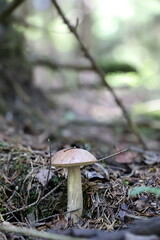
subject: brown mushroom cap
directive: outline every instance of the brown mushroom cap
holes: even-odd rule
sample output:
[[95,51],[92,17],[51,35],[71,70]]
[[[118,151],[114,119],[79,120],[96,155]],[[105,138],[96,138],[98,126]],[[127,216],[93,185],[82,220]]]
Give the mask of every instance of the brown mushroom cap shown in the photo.
[[73,148],[69,149],[64,149],[59,151],[53,156],[51,160],[51,164],[54,166],[61,167],[68,167],[77,166],[93,164],[93,163],[97,162],[97,160],[92,154],[87,151],[83,149],[76,148]]

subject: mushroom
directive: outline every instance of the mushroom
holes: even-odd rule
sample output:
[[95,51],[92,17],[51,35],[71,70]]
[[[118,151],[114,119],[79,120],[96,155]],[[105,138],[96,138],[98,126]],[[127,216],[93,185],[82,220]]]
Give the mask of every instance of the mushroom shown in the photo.
[[87,151],[83,149],[75,148],[72,148],[68,149],[64,149],[59,151],[53,156],[51,160],[51,164],[54,166],[61,167],[65,167],[68,169],[67,190],[68,197],[67,210],[69,213],[67,214],[67,218],[72,220],[73,223],[77,223],[79,220],[82,214],[83,208],[83,199],[82,188],[81,175],[80,166],[85,165],[89,165],[97,162],[97,160],[92,154]]

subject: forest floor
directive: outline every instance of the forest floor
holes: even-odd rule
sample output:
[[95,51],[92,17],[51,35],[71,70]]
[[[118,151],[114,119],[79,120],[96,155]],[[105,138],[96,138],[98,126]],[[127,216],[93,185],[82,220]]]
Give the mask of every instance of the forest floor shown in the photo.
[[[101,229],[111,231],[122,229],[131,224],[134,220],[151,218],[160,214],[160,201],[156,194],[148,192],[144,192],[131,196],[130,191],[135,187],[139,186],[158,187],[160,183],[160,155],[157,129],[151,127],[151,121],[144,122],[140,121],[138,122],[140,130],[145,137],[148,145],[148,151],[142,149],[136,138],[129,130],[122,120],[113,120],[113,118],[121,119],[121,112],[114,103],[110,100],[110,96],[102,91],[98,93],[86,91],[82,99],[81,92],[72,93],[70,98],[68,94],[51,97],[56,103],[55,107],[44,117],[49,120],[47,125],[36,123],[32,124],[31,119],[27,119],[24,123],[20,125],[1,116],[0,121],[0,208],[1,218],[18,226],[32,226],[38,229],[67,229],[73,227],[71,222],[66,222],[67,200],[66,170],[61,168],[50,166],[50,157],[57,151],[63,148],[74,147],[83,148],[89,151],[98,159],[109,155],[115,152],[128,148],[126,152],[87,167],[81,167],[82,176],[84,203],[84,208],[82,217],[79,224],[75,226],[79,228]],[[127,99],[127,94],[123,94],[123,100]],[[132,104],[132,100],[126,104]],[[93,103],[96,97],[96,104]]]

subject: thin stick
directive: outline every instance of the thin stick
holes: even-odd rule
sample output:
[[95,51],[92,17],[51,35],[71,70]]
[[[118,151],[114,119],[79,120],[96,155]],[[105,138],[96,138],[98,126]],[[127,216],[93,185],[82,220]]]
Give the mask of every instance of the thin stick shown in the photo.
[[45,186],[47,186],[49,180],[51,169],[51,154],[52,156],[51,149],[51,143],[49,138],[48,137],[49,149],[49,166],[47,178]]
[[57,10],[58,13],[61,17],[63,21],[67,26],[71,33],[73,33],[73,34],[77,40],[84,55],[90,62],[92,67],[99,76],[103,84],[103,85],[107,87],[109,91],[112,95],[115,101],[122,111],[127,123],[129,127],[136,136],[138,140],[145,149],[147,148],[146,144],[143,139],[138,130],[137,126],[132,120],[127,110],[123,104],[114,91],[114,89],[110,86],[108,82],[106,81],[104,72],[99,67],[94,59],[91,55],[90,53],[81,40],[81,39],[75,27],[70,24],[72,23],[69,22],[61,8],[59,6],[56,0],[51,0]]
[[23,211],[29,209],[29,208],[34,206],[38,204],[43,200],[45,199],[60,187],[66,180],[64,180],[61,182],[53,189],[45,195],[39,200],[39,196],[38,199],[36,201],[28,205],[12,211],[7,212],[9,213],[2,214],[3,217],[11,214],[16,212]]
[[38,206],[38,203],[40,202],[44,194],[45,189],[49,181],[50,174],[51,170],[51,145],[50,140],[48,137],[49,149],[49,166],[47,176],[46,182],[42,189],[41,195],[39,199],[39,201],[37,204]]
[[125,149],[120,151],[112,154],[108,156],[98,159],[98,161],[102,161],[103,160],[108,159],[115,156],[125,152],[129,150],[128,148]]
[[0,231],[7,232],[5,233],[11,232],[18,233],[26,236],[37,237],[52,240],[87,240],[83,238],[72,237],[70,236],[66,236],[61,234],[50,233],[43,231],[38,231],[34,229],[28,228],[22,227],[24,228],[14,226],[8,223],[5,223],[5,222],[0,225]]
[[[93,68],[89,65],[81,65],[77,63],[64,63],[56,62],[52,60],[48,59],[41,59],[40,58],[32,60],[32,62],[34,65],[38,65],[47,67],[53,70],[57,70],[57,68],[58,68],[75,71],[93,71]],[[119,63],[114,65],[110,64],[108,64],[104,67],[102,64],[101,68],[105,70],[104,71],[106,70],[105,74],[106,73],[113,73],[120,72],[124,73],[133,72],[137,72],[135,68],[131,66],[126,64],[127,63],[123,63],[121,64]]]
[[[52,215],[51,215],[47,217],[40,219],[36,221],[35,222],[35,223],[39,223],[43,221],[48,219],[53,218],[60,216],[60,213]],[[71,211],[69,211],[63,212],[63,215],[67,215],[69,213],[75,212],[81,209],[79,208],[76,209]],[[1,214],[0,216],[2,217]]]

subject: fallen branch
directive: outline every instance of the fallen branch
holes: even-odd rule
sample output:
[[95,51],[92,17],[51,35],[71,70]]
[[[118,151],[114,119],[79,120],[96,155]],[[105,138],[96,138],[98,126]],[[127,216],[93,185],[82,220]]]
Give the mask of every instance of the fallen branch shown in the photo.
[[[79,237],[86,238],[90,240],[125,240],[127,239],[126,236],[128,233],[135,234],[135,238],[134,239],[136,240],[136,236],[151,236],[153,235],[160,236],[160,217],[156,217],[146,220],[139,220],[132,224],[129,228],[125,230],[121,230],[116,232],[109,232],[101,230],[81,229],[69,229],[64,231],[63,234],[68,235],[66,236]],[[54,230],[50,230],[50,232],[54,232]],[[145,237],[142,239],[146,239]]]
[[[55,62],[49,59],[37,59],[33,61],[34,66],[35,65],[38,65],[47,67],[53,70],[59,69],[59,68],[68,70],[79,71],[92,71],[94,70],[91,66],[81,65],[73,63],[66,64],[62,63]],[[125,63],[108,63],[105,65],[101,65],[102,70],[106,73],[116,73],[116,72],[120,73],[137,72],[136,68]]]
[[135,240],[139,236],[145,236],[143,239],[148,239],[146,236],[153,236],[155,237],[150,239],[159,239],[160,233],[160,217],[155,217],[147,220],[141,220],[137,221],[133,224],[128,229],[115,232],[109,232],[101,230],[83,229],[70,229],[62,231],[61,230],[58,235],[56,230],[52,229],[47,232],[42,231],[38,231],[34,229],[17,227],[5,222],[0,225],[0,231],[7,233],[11,232],[16,233],[18,233],[22,235],[36,237],[40,238],[39,240],[49,239],[52,240],[100,240],[98,239],[105,240],[126,240],[129,233],[130,234],[135,237],[134,238]]
[[64,13],[58,4],[56,0],[51,0],[51,1],[55,7],[58,13],[61,17],[63,21],[67,26],[71,33],[74,35],[78,42],[81,49],[84,54],[84,55],[90,62],[93,69],[99,76],[104,86],[106,86],[109,91],[112,95],[115,101],[122,111],[125,118],[129,127],[136,136],[138,140],[144,148],[147,148],[146,144],[143,139],[141,135],[138,130],[137,126],[132,120],[127,110],[119,98],[114,91],[114,90],[108,83],[105,78],[105,75],[103,71],[99,67],[96,62],[87,49],[81,40],[79,35],[76,29],[76,27],[71,25],[71,24],[66,17]]
[[5,7],[5,8],[0,14],[0,24],[5,21],[5,20],[18,6],[26,0],[15,0],[13,1]]
[[84,238],[77,238],[69,236],[67,236],[60,234],[46,232],[42,231],[38,231],[34,229],[30,228],[22,227],[24,228],[14,226],[8,223],[5,222],[0,225],[0,231],[8,233],[13,232],[11,233],[16,233],[21,234],[25,236],[36,237],[37,239],[37,237],[50,240],[82,240],[87,240]]
[[[77,83],[76,82],[76,87],[74,86],[73,87],[74,91],[76,88],[79,90],[83,89],[88,90],[86,89],[93,90],[103,90],[104,88],[104,87],[101,83],[97,84],[87,84]],[[69,92],[73,91],[72,90],[72,86],[67,87],[67,86],[65,87],[56,87],[48,90],[47,92],[50,94],[61,94]],[[114,87],[115,90],[121,90],[130,89],[130,86],[124,85],[122,86]]]
[[[71,124],[77,125],[80,126],[97,126],[101,127],[101,126],[113,128],[117,126],[125,127],[124,121],[120,120],[122,119],[115,120],[101,121],[94,119],[86,118],[82,118],[80,119],[75,117],[75,118],[72,119],[67,121],[67,120],[62,123],[59,124],[59,128],[61,127],[65,127]],[[160,130],[160,126],[159,121],[155,120],[150,120],[143,118],[145,119],[138,119],[136,120],[136,124],[140,127],[145,127],[154,129],[159,130]]]

